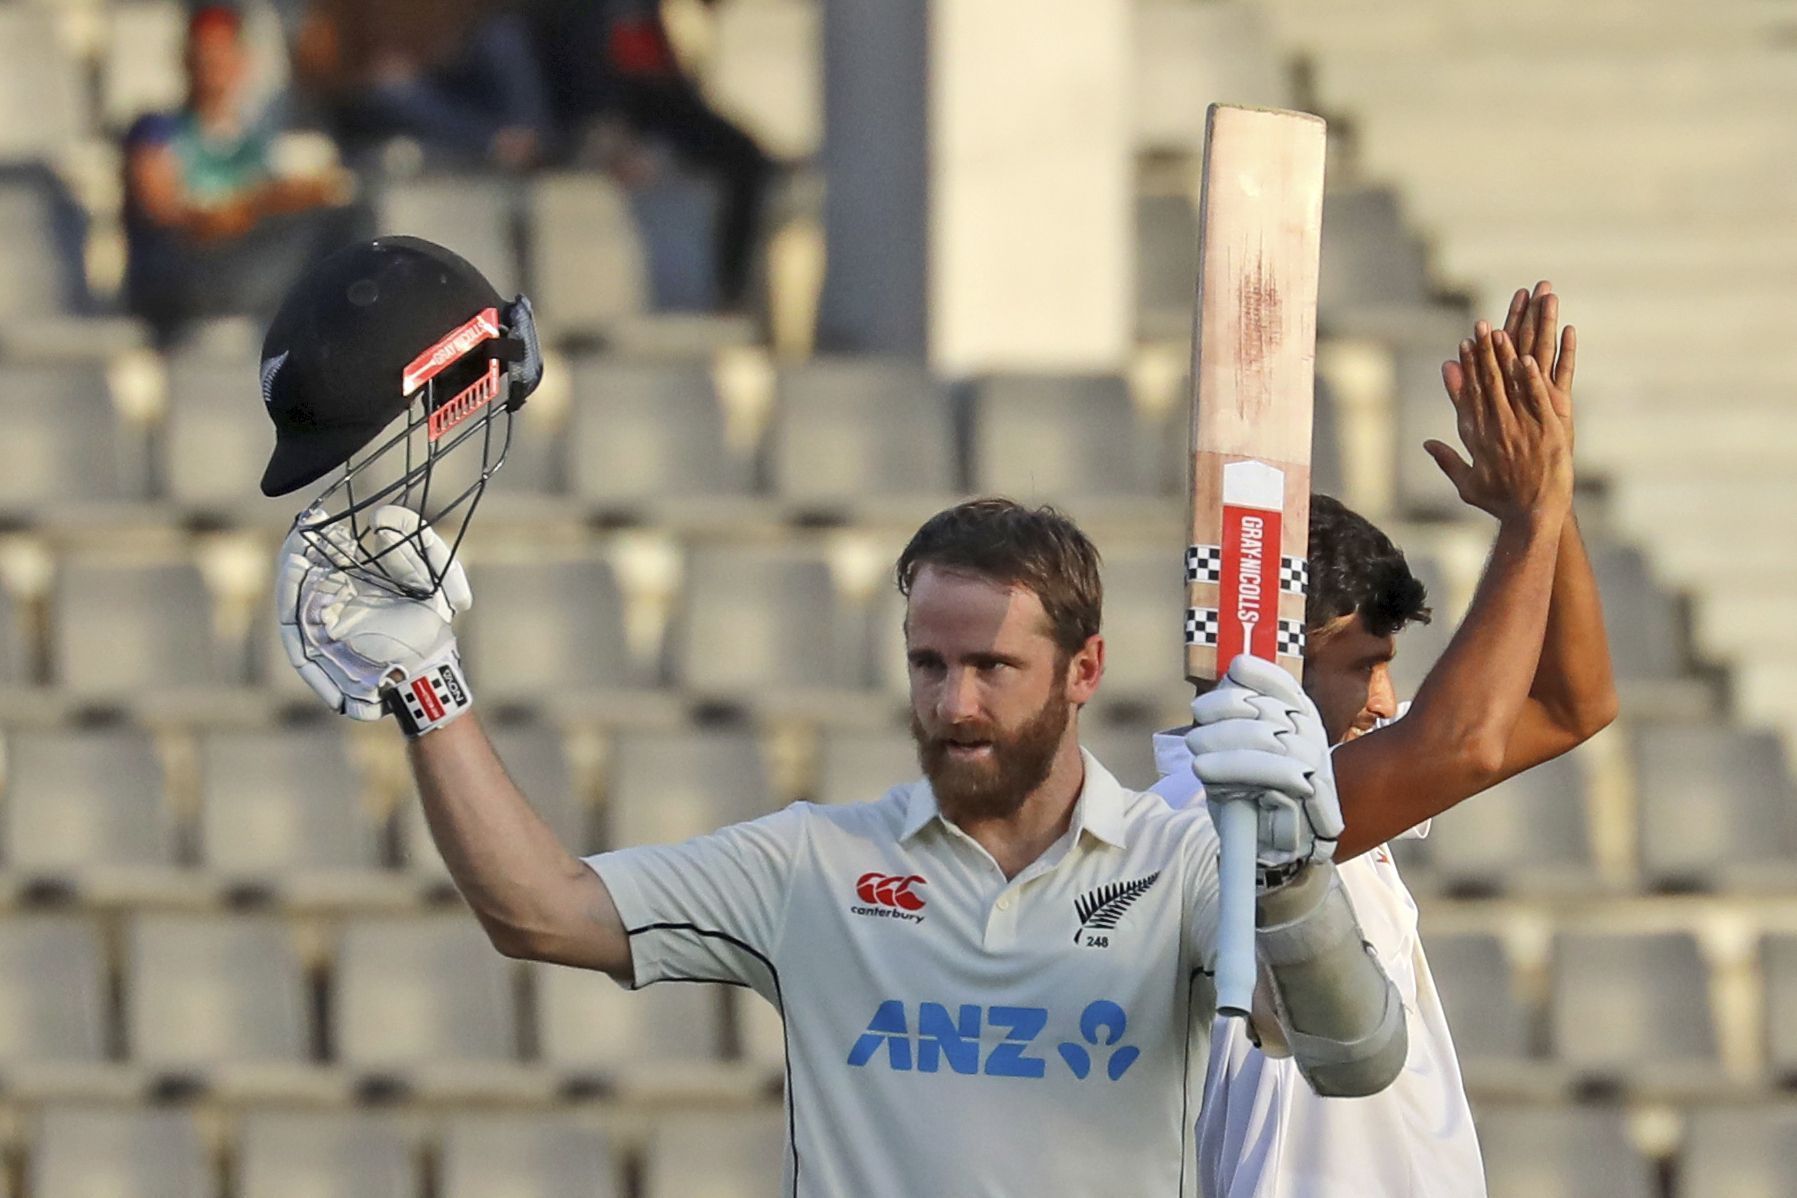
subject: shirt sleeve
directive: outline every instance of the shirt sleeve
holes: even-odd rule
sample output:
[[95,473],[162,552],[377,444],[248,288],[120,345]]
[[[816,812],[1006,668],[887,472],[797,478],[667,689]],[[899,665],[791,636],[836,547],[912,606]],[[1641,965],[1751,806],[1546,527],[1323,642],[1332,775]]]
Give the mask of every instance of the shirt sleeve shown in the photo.
[[633,954],[633,990],[659,981],[715,981],[748,986],[777,1003],[774,971],[794,869],[806,835],[808,804],[799,803],[776,813],[675,845],[636,847],[600,854],[584,859],[605,883],[625,925]]
[[140,148],[166,145],[173,141],[176,131],[176,121],[171,115],[164,113],[150,113],[136,118],[124,137],[124,145],[127,152]]

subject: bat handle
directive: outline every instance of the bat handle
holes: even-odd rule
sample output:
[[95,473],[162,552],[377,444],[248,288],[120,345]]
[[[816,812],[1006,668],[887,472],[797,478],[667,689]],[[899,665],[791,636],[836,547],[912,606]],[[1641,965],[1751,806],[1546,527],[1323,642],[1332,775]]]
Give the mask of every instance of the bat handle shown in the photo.
[[1219,920],[1216,977],[1217,1009],[1224,1016],[1249,1017],[1256,980],[1255,925],[1257,836],[1257,811],[1252,801],[1240,800],[1218,804],[1219,868]]

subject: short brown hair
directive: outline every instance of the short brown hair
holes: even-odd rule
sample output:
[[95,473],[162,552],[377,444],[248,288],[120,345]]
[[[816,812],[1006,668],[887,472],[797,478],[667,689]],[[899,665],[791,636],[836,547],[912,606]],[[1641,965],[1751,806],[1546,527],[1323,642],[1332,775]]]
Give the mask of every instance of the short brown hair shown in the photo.
[[1050,634],[1060,651],[1074,654],[1101,628],[1103,598],[1099,554],[1089,539],[1065,514],[1050,506],[1030,508],[1004,498],[987,497],[966,501],[935,515],[919,529],[898,559],[895,576],[899,592],[908,597],[918,572],[927,565],[989,579],[1007,586],[1024,586],[1038,597],[1047,616]]

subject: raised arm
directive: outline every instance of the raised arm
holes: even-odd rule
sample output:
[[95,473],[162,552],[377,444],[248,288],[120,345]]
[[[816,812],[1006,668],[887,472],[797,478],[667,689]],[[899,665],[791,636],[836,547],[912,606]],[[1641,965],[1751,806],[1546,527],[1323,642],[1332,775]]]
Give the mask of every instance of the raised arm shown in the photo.
[[430,830],[456,884],[497,949],[506,955],[604,971],[626,983],[632,979],[632,955],[625,927],[606,885],[593,869],[567,851],[513,783],[473,713],[409,742],[409,755]]
[[[1595,614],[1602,671],[1607,674],[1595,585],[1581,550],[1562,575],[1560,551],[1573,529],[1570,390],[1576,342],[1570,328],[1551,367],[1538,357],[1549,290],[1518,294],[1503,332],[1481,322],[1442,374],[1470,462],[1439,441],[1426,446],[1465,502],[1494,516],[1500,522],[1489,561],[1464,620],[1418,691],[1405,718],[1340,746],[1334,760],[1346,826],[1336,858],[1343,861],[1394,837],[1508,776],[1567,750],[1591,732],[1559,722],[1569,705],[1546,706],[1541,693],[1555,691],[1541,673],[1562,671],[1564,656],[1586,654],[1582,677],[1592,672],[1588,652],[1574,644]],[[1546,649],[1552,608],[1561,601],[1553,655]],[[1607,714],[1594,703],[1578,714],[1586,721]]]

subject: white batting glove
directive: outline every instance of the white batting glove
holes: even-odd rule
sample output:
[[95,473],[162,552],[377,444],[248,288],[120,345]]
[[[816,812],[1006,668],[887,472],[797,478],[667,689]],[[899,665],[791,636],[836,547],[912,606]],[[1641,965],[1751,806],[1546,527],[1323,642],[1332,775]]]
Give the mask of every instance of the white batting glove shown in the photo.
[[1257,861],[1264,878],[1309,862],[1332,860],[1343,828],[1326,735],[1319,712],[1294,678],[1272,663],[1246,655],[1237,656],[1215,688],[1193,701],[1194,729],[1185,737],[1214,821],[1223,802],[1252,802],[1257,808]]
[[[294,528],[280,550],[275,596],[276,615],[287,656],[305,682],[332,709],[357,720],[374,721],[391,711],[410,735],[417,735],[448,722],[471,706],[471,694],[462,676],[451,619],[472,606],[472,597],[461,561],[451,562],[448,547],[408,508],[392,505],[375,510],[364,536],[371,552],[387,551],[381,563],[398,582],[425,588],[432,582],[424,557],[443,580],[441,588],[424,601],[401,596],[346,572],[350,532],[341,524],[331,525],[311,539]],[[316,514],[308,511],[298,523],[309,522]]]

